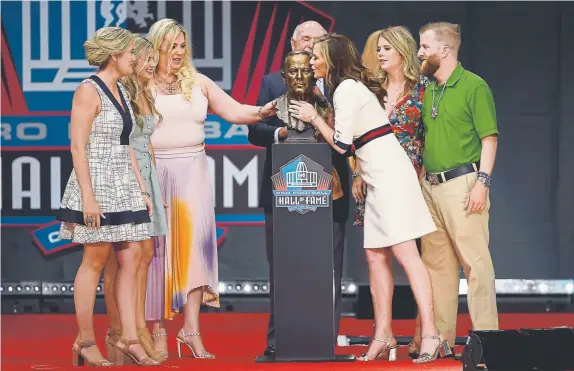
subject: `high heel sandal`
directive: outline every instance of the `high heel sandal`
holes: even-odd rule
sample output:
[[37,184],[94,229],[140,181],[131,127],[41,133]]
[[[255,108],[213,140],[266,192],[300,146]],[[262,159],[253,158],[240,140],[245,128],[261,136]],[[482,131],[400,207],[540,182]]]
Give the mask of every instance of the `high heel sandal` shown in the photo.
[[420,346],[418,345],[414,342],[410,342],[408,345],[408,356],[414,359],[418,358],[420,354]]
[[[391,341],[394,337],[392,334],[388,340],[383,340],[373,336],[373,340],[384,344],[385,345],[381,351],[377,354],[373,360],[377,360],[382,359],[386,354],[388,361],[397,361],[397,357],[398,343],[391,347]],[[366,362],[370,360],[366,352],[357,359]]]
[[192,346],[185,339],[186,337],[193,336],[200,336],[200,333],[185,333],[182,328],[178,333],[176,338],[177,342],[178,353],[178,357],[182,359],[181,350],[181,344],[186,345],[190,349],[192,353],[194,358],[201,359],[215,359],[215,355],[211,354],[211,353],[204,349],[204,351],[200,354],[196,354]]
[[113,363],[105,359],[103,359],[93,362],[89,360],[81,353],[83,349],[92,347],[96,345],[95,341],[90,340],[81,342],[76,340],[73,345],[72,352],[72,362],[73,366],[83,366],[87,363],[88,366],[99,367],[106,367],[113,366]]
[[138,328],[137,333],[138,337],[143,348],[147,355],[152,359],[158,362],[162,362],[167,360],[159,356],[159,352],[154,349],[152,337],[147,327],[142,328]]
[[[158,357],[158,360],[162,361],[162,362],[168,359],[168,355],[167,348],[166,346],[166,350],[159,350],[155,348],[155,342],[154,344],[154,348]],[[168,336],[166,332],[161,332],[157,333],[152,333],[152,338],[167,337]]]
[[115,345],[121,335],[121,329],[115,329],[110,326],[107,331],[107,334],[105,340],[105,344],[108,361],[114,362],[118,356],[117,349]]
[[116,345],[115,346],[118,351],[122,353],[116,356],[115,365],[120,366],[124,365],[126,363],[134,363],[139,366],[158,366],[160,363],[152,359],[147,355],[141,359],[139,359],[133,354],[129,350],[130,345],[140,344],[140,339],[132,340],[120,339],[118,341],[126,346],[122,348]]
[[439,344],[435,349],[432,354],[427,352],[420,354],[418,358],[414,359],[413,362],[417,364],[427,363],[435,360],[438,358],[444,357],[452,355],[451,347],[448,344],[448,340],[441,340],[440,335],[435,335],[433,336],[423,336],[422,339],[434,339],[438,340]]

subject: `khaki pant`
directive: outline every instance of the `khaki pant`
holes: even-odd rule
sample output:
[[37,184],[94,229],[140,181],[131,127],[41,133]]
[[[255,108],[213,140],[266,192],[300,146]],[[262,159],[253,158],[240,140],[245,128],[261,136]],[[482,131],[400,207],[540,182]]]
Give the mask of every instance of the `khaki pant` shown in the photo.
[[467,216],[464,206],[464,199],[476,182],[476,173],[471,173],[438,185],[431,185],[426,179],[422,181],[423,194],[438,230],[422,238],[422,258],[429,271],[434,299],[435,321],[439,332],[448,338],[450,347],[454,346],[458,305],[460,270],[462,265],[468,284],[468,306],[474,330],[498,330],[498,324],[495,285],[495,275],[489,248],[489,228],[488,228],[490,201],[488,195],[485,210],[481,213]]

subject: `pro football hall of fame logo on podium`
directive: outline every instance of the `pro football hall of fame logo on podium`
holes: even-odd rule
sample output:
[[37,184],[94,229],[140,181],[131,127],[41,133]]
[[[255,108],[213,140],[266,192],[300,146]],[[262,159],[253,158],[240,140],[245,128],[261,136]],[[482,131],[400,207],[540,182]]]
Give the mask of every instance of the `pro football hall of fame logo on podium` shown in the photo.
[[332,175],[323,171],[324,167],[304,155],[300,155],[280,168],[280,171],[271,177],[274,188],[275,203],[277,207],[286,208],[290,211],[295,211],[302,215],[308,212],[317,210],[317,208],[324,208],[329,207],[331,193]]

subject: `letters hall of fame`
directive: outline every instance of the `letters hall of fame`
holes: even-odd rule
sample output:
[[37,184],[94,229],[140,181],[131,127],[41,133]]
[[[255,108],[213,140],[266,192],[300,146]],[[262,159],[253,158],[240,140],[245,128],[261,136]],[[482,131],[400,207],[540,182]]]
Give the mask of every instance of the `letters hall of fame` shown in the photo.
[[[85,61],[83,43],[98,29],[105,26],[119,26],[144,36],[155,21],[165,18],[173,18],[184,26],[190,38],[195,66],[241,103],[255,104],[263,75],[279,70],[286,53],[290,50],[290,37],[297,24],[306,20],[317,20],[328,30],[332,30],[335,20],[304,2],[267,2],[115,1],[32,1],[4,2],[2,6],[2,50],[1,159],[2,179],[1,226],[29,228],[41,250],[47,254],[69,246],[56,238],[59,224],[55,222],[55,213],[59,206],[64,187],[73,167],[70,151],[70,112],[73,93],[81,81],[97,71]],[[215,198],[219,242],[223,240],[228,226],[263,225],[264,219],[258,197],[265,151],[248,143],[248,126],[232,125],[209,111],[205,124],[206,148]]]
[[330,203],[332,176],[328,173],[324,171],[322,166],[304,155],[300,155],[281,167],[280,171],[271,177],[274,188],[275,206],[279,208],[286,208],[290,211],[294,211],[303,215],[311,211],[315,211],[319,208],[328,208]]

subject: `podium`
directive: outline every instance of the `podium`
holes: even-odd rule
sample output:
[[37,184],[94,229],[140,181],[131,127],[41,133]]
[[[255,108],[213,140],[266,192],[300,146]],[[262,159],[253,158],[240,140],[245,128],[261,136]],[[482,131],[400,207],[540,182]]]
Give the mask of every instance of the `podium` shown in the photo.
[[258,356],[256,362],[328,362],[355,361],[354,355],[334,355],[337,335],[335,323],[338,319],[335,313],[334,260],[333,256],[332,177],[331,149],[328,144],[311,141],[273,143],[272,152],[273,222],[273,242],[275,337],[275,357]]

